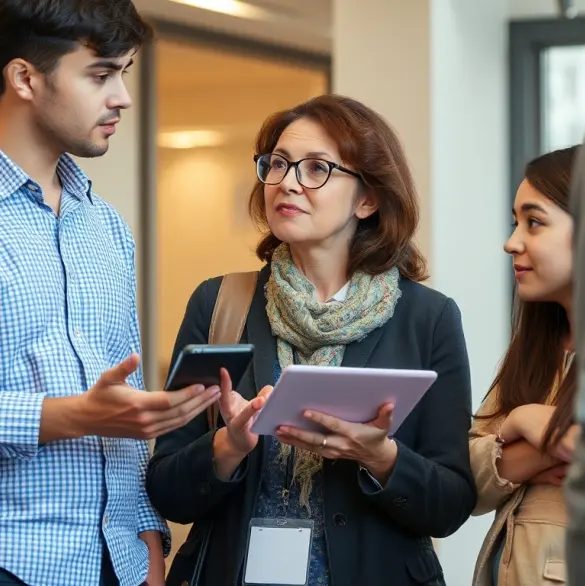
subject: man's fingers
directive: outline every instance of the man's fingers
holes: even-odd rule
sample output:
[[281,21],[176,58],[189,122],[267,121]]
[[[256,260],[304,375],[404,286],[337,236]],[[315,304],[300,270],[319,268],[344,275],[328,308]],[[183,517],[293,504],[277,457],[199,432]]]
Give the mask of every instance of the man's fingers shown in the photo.
[[137,353],[133,353],[123,361],[114,367],[104,372],[99,381],[104,385],[108,385],[125,384],[126,380],[138,367],[140,363],[140,358]]
[[180,428],[186,425],[210,406],[217,401],[217,394],[204,402],[197,405],[195,409],[185,414],[178,415],[171,419],[166,419],[155,424],[146,430],[146,435],[145,439],[153,439],[160,436]]
[[135,399],[142,410],[155,412],[158,411],[162,413],[179,407],[193,400],[198,400],[201,395],[208,392],[219,394],[219,387],[211,387],[207,389],[201,385],[195,385],[176,391],[160,391],[146,392],[136,391]]

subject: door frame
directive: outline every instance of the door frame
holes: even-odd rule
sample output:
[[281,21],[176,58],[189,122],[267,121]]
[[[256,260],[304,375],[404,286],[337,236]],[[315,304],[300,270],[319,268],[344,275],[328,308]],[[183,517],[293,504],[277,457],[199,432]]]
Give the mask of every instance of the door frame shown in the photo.
[[[157,83],[156,74],[157,54],[156,40],[142,48],[138,62],[140,82],[139,102],[140,192],[141,196],[140,225],[141,232],[140,265],[141,282],[139,291],[141,326],[143,345],[142,350],[146,388],[157,388],[159,377],[158,350],[157,247],[157,144],[156,137],[158,124],[157,117]],[[260,58],[267,61],[293,64],[325,72],[329,92],[332,84],[332,60],[330,55],[310,52],[246,38],[163,20],[151,20],[150,24],[154,27],[156,38],[193,44]]]
[[524,177],[524,167],[527,162],[541,154],[542,116],[542,78],[541,55],[545,49],[556,46],[585,45],[585,17],[580,17],[572,19],[563,18],[515,21],[510,22],[509,33],[510,47],[509,51],[510,99],[511,193],[513,198],[517,188]]

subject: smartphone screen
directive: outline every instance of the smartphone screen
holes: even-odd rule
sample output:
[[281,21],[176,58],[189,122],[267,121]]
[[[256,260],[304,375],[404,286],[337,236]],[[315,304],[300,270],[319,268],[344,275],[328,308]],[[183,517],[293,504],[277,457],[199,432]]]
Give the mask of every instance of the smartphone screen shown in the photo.
[[231,376],[233,389],[237,387],[252,360],[254,353],[254,345],[238,344],[229,346],[213,345],[189,345],[182,350],[173,367],[166,386],[166,390],[178,390],[194,384],[200,384],[206,387],[220,384],[220,369],[225,368]]

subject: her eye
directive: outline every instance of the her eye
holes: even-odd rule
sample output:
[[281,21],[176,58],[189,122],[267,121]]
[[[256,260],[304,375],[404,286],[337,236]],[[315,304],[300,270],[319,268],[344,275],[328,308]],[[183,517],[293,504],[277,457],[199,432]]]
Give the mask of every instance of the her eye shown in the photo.
[[314,161],[311,166],[311,172],[314,173],[326,173],[328,172],[328,168],[325,164],[318,161]]
[[527,223],[528,223],[529,228],[533,228],[544,225],[538,219],[534,218],[529,218]]
[[271,168],[276,169],[281,169],[285,167],[287,165],[286,164],[283,160],[279,159],[273,159],[271,162]]

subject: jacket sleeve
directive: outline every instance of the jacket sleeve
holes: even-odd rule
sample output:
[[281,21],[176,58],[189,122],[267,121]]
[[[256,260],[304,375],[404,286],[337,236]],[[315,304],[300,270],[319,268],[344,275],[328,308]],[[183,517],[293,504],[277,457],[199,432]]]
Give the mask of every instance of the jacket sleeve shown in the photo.
[[[477,503],[472,515],[477,516],[491,512],[501,507],[504,503],[520,486],[505,479],[500,476],[497,469],[497,460],[502,454],[502,445],[497,441],[498,431],[503,420],[502,416],[497,418],[476,419],[470,431],[469,438],[469,445],[471,466],[478,496]],[[497,394],[497,389],[493,389],[488,396],[478,411],[477,415],[485,415],[493,412]]]
[[[206,414],[203,413],[182,428],[175,430],[157,439],[153,455],[148,468],[146,486],[151,502],[163,517],[173,522],[186,524],[195,522],[213,513],[216,508],[242,481],[247,473],[247,460],[241,467],[232,481],[224,482],[217,476],[214,465],[213,446],[214,431],[208,430]],[[174,363],[182,348],[189,344],[207,344],[211,315],[219,287],[219,281],[205,281],[194,293],[189,302],[184,319],[178,334],[173,354],[172,363]]]
[[434,328],[431,363],[430,367],[438,373],[438,378],[422,400],[416,451],[397,441],[398,453],[394,468],[386,485],[379,490],[372,489],[372,482],[365,483],[364,475],[360,474],[360,485],[364,493],[386,511],[393,521],[421,536],[445,537],[455,532],[468,518],[475,505],[476,497],[469,459],[468,434],[471,422],[471,397],[469,365],[459,310],[454,301],[448,299]]

